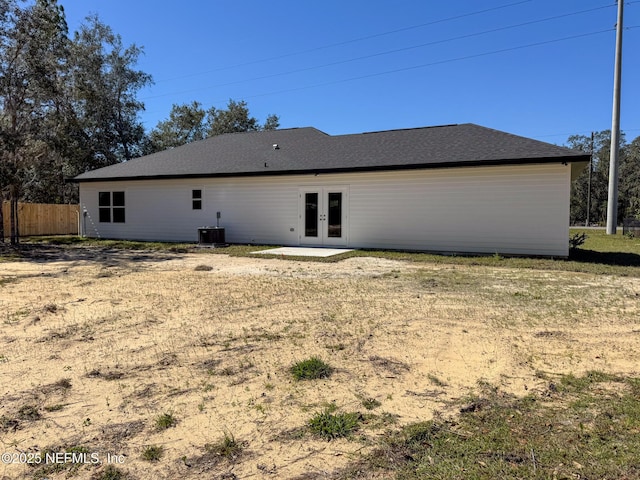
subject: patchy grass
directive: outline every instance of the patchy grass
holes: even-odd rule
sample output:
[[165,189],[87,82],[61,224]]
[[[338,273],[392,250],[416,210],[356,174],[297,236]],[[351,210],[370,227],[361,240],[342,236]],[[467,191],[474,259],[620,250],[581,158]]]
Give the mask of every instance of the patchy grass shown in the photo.
[[640,277],[640,243],[640,239],[624,237],[620,232],[614,236],[607,235],[604,231],[596,230],[570,229],[572,234],[586,232],[587,238],[583,246],[572,251],[569,258],[504,257],[499,255],[440,255],[436,254],[386,251],[371,251],[361,250],[350,252],[348,256],[364,256],[438,264],[442,264],[532,269],[543,270],[559,270],[563,271]]
[[[1,278],[0,281],[0,287],[2,287],[8,284],[13,283],[18,281],[18,279],[14,277],[9,277],[5,278]],[[10,259],[5,257],[5,260],[16,260],[14,259]],[[3,256],[2,258],[0,255],[0,261],[2,261]]]
[[194,269],[194,271],[210,271],[214,268],[208,265],[197,265]]
[[[598,476],[586,471],[584,460],[573,455],[576,448],[595,456],[599,448],[578,435],[601,428],[610,442],[618,441],[606,429],[622,426],[598,423],[612,416],[630,432],[640,433],[634,419],[632,398],[619,402],[617,397],[640,388],[640,382],[597,371],[581,373],[597,364],[618,372],[637,364],[639,286],[636,278],[505,268],[512,261],[570,263],[550,260],[407,255],[436,261],[419,265],[360,259],[331,265],[209,257],[208,248],[195,255],[133,253],[111,249],[76,248],[80,262],[62,248],[31,247],[36,263],[14,265],[20,283],[0,287],[7,316],[18,312],[17,324],[4,327],[0,348],[0,365],[17,383],[6,388],[0,431],[8,446],[24,450],[59,438],[62,445],[90,444],[100,452],[126,453],[130,470],[153,476],[211,478],[232,472],[240,478],[267,472],[275,478],[302,478],[303,474],[337,468],[375,448],[381,453],[362,466],[360,478],[529,478],[534,469],[540,478],[573,478],[639,478],[629,469]],[[294,382],[292,363],[317,353],[316,362],[340,368],[330,381]],[[548,452],[537,437],[573,429],[575,437],[553,439],[559,451]],[[481,377],[498,386],[457,403]],[[459,413],[401,429],[407,421],[426,420],[439,408]],[[154,442],[164,445],[156,459],[142,460],[143,447]],[[76,477],[94,479],[106,469],[104,465],[84,468]],[[251,443],[216,438],[229,427]],[[221,274],[197,273],[197,265],[219,265]],[[32,419],[24,406],[33,406],[43,418]],[[241,275],[226,272],[228,266],[241,266]],[[633,437],[627,435],[617,449],[627,448]],[[155,427],[156,416],[164,413],[170,417]],[[375,252],[379,257],[402,255],[398,252]],[[572,370],[581,374],[560,376],[551,373]],[[533,393],[524,399],[505,393]],[[100,271],[112,272],[108,277],[95,278]],[[583,467],[569,473],[574,461]],[[49,476],[63,478],[70,470]],[[130,418],[140,418],[132,428]]]
[[20,422],[16,419],[7,417],[7,416],[2,415],[1,417],[0,415],[0,432],[5,432],[18,429],[20,426]]
[[69,378],[63,378],[47,386],[43,387],[43,391],[47,392],[54,391],[65,391],[71,388],[72,384]]
[[364,408],[368,410],[372,410],[377,408],[381,406],[382,405],[380,401],[372,397],[361,398],[361,403]]
[[123,472],[123,471],[112,465],[107,465],[105,469],[96,477],[92,477],[96,480],[123,480],[128,478],[127,474]]
[[223,438],[219,441],[215,443],[205,445],[205,449],[208,453],[230,460],[234,460],[239,457],[243,450],[244,446],[241,442],[237,441],[233,435],[225,431]]
[[160,431],[168,429],[178,424],[177,419],[170,413],[166,413],[159,416],[155,419],[155,424],[156,430]]
[[55,405],[51,405],[43,407],[45,411],[50,412],[54,412],[62,410],[65,406],[65,404],[53,404]]
[[[640,239],[622,236],[621,228],[617,235],[608,235],[602,230],[571,228],[570,235],[586,233],[587,237],[583,245],[573,250],[568,259],[556,258],[506,257],[499,255],[447,255],[398,251],[358,250],[324,258],[274,255],[272,258],[310,262],[338,262],[347,258],[361,256],[437,264],[465,265],[546,270],[561,270],[565,271],[640,277]],[[277,247],[273,246],[245,245],[231,245],[225,248],[200,248],[192,243],[139,242],[131,241],[91,239],[72,236],[49,236],[47,237],[32,237],[25,239],[24,244],[34,244],[95,247],[137,250],[151,250],[182,253],[187,252],[200,252],[204,254],[226,254],[232,256],[256,257],[250,252]]]
[[377,370],[382,370],[394,375],[401,375],[401,374],[409,371],[410,367],[406,363],[392,359],[381,357],[377,355],[369,356],[369,360],[376,369]]
[[591,229],[571,228],[570,231],[571,234],[586,234],[587,237],[585,243],[579,248],[602,253],[631,253],[640,254],[640,238],[632,238],[622,235],[622,228],[619,228],[616,235],[608,235],[604,229],[600,230]]
[[334,413],[335,408],[328,408],[323,411],[318,412],[310,419],[308,424],[311,432],[328,441],[339,438],[347,437],[357,430],[363,418],[361,414],[357,412],[344,412]]
[[154,445],[149,445],[144,447],[141,456],[142,459],[149,462],[156,462],[160,460],[164,453],[164,449],[162,446]]
[[195,244],[186,243],[164,242],[153,242],[121,240],[98,239],[74,236],[40,236],[36,237],[28,237],[22,241],[22,245],[45,245],[68,246],[78,246],[120,249],[137,250],[147,250],[177,252],[182,252],[193,248]]
[[577,377],[572,374],[562,376],[559,383],[556,388],[564,392],[569,392],[567,393],[575,392],[579,393],[583,392],[593,385],[599,383],[612,382],[619,383],[624,381],[624,379],[618,376],[598,371],[590,371],[581,377]]
[[[7,243],[0,242],[0,262],[7,261],[15,261],[20,260],[21,256],[21,251],[17,248]],[[0,281],[0,287],[2,284]]]
[[41,458],[45,459],[49,455],[70,454],[77,461],[61,461],[53,462],[29,463],[29,466],[34,468],[33,475],[33,479],[44,480],[50,478],[50,475],[58,474],[62,472],[66,472],[65,476],[55,478],[72,478],[77,475],[79,470],[91,468],[93,465],[92,461],[98,460],[93,450],[81,445],[76,445],[69,447],[60,447],[48,448],[41,452]]
[[428,374],[427,377],[430,382],[434,385],[440,387],[444,387],[448,386],[447,383],[436,376],[432,374]]
[[309,359],[297,362],[290,368],[290,372],[296,380],[307,380],[327,378],[332,374],[333,368],[322,360],[317,357],[311,357]]
[[38,420],[43,416],[39,412],[38,407],[34,405],[24,405],[18,410],[17,415],[18,419],[22,420],[26,420],[33,421]]
[[382,473],[400,479],[467,479],[523,478],[532,479],[563,478],[638,478],[640,470],[637,460],[640,456],[640,379],[624,378],[592,370],[580,378],[570,375],[560,377],[543,392],[518,398],[485,386],[479,395],[468,399],[460,408],[460,414],[448,420],[440,418],[407,426],[385,440],[362,461],[343,470],[341,478],[369,478]]

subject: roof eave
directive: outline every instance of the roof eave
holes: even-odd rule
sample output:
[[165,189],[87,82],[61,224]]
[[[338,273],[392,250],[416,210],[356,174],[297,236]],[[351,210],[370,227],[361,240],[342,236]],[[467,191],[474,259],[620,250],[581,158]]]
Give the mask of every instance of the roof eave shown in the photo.
[[590,156],[585,154],[559,157],[526,158],[514,159],[479,160],[460,162],[453,161],[449,162],[373,166],[351,167],[343,167],[308,169],[269,170],[267,166],[264,170],[247,172],[197,173],[191,174],[166,174],[111,177],[90,178],[82,179],[77,177],[66,180],[72,183],[88,183],[118,181],[131,181],[169,179],[250,177],[269,176],[304,175],[313,175],[337,173],[347,173],[388,171],[434,169],[489,166],[560,163],[564,164],[585,162],[589,161]]

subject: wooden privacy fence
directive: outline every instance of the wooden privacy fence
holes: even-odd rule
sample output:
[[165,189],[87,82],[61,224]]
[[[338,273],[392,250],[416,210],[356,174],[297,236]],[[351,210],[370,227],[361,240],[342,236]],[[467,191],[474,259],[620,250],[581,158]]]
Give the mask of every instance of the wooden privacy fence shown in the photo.
[[[18,203],[18,210],[19,230],[20,236],[78,234],[78,219],[79,205],[55,204]],[[8,201],[2,203],[4,222],[4,233],[6,237],[10,237],[10,205]]]

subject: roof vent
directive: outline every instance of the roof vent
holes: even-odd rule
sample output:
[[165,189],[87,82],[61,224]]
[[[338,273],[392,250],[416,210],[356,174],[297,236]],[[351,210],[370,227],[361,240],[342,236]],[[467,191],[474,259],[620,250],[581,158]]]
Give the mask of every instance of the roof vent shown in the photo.
[[273,144],[273,149],[276,150],[278,150],[280,148],[278,144],[276,143]]

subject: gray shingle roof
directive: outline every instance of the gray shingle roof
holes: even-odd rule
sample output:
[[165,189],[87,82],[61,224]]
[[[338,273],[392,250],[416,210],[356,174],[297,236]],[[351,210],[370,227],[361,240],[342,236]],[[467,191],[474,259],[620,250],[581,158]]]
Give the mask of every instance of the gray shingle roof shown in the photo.
[[76,177],[74,181],[124,180],[128,179],[233,176],[286,174],[308,172],[328,172],[405,169],[525,163],[574,162],[588,161],[589,157],[585,153],[471,124],[454,125],[332,136],[310,127],[303,128],[221,135],[122,163],[84,173]]

